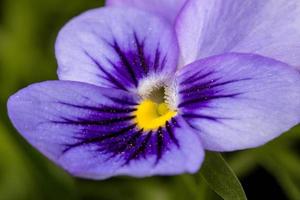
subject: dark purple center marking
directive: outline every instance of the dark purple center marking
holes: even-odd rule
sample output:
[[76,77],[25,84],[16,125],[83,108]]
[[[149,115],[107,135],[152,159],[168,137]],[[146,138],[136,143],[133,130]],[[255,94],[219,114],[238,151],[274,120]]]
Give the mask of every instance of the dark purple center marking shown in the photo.
[[85,55],[100,69],[100,74],[98,74],[99,77],[106,80],[110,85],[112,87],[117,89],[126,90],[130,88],[137,88],[140,80],[144,78],[151,72],[158,73],[162,71],[165,66],[167,59],[167,55],[162,55],[159,43],[157,43],[157,46],[154,52],[146,52],[145,42],[146,44],[146,38],[142,39],[138,37],[137,33],[133,31],[132,35],[133,41],[131,45],[130,50],[124,50],[122,46],[118,42],[115,38],[112,42],[106,41],[105,42],[115,53],[117,59],[113,60],[107,57],[105,58],[111,66],[106,66],[98,60],[91,55],[88,51],[84,51]]
[[209,120],[215,122],[221,123],[222,120],[229,119],[224,117],[209,115],[199,114],[199,110],[210,107],[211,102],[219,99],[230,98],[237,98],[244,93],[236,92],[232,92],[224,91],[224,86],[240,82],[251,80],[250,78],[222,81],[222,78],[213,78],[213,75],[216,75],[214,71],[201,70],[196,72],[192,73],[179,82],[181,88],[179,92],[180,97],[181,101],[178,106],[180,108],[184,111],[184,114],[182,115],[191,126],[194,127],[192,123],[189,122],[194,119],[202,119]]
[[136,109],[136,103],[129,100],[131,99],[111,98],[113,105],[99,105],[95,106],[85,105],[75,105],[61,102],[60,104],[74,109],[78,109],[89,114],[80,118],[62,118],[56,121],[52,121],[52,123],[74,126],[77,127],[73,137],[76,142],[64,144],[65,147],[61,154],[64,154],[75,148],[86,146],[92,146],[91,151],[102,154],[107,154],[108,160],[115,157],[120,157],[123,161],[123,165],[127,165],[133,160],[147,159],[150,156],[155,156],[156,158],[154,165],[158,164],[164,154],[168,149],[181,147],[174,133],[174,129],[179,127],[179,126],[175,118],[166,123],[164,127],[160,127],[156,130],[146,132],[136,126],[133,122],[134,117],[133,113]]

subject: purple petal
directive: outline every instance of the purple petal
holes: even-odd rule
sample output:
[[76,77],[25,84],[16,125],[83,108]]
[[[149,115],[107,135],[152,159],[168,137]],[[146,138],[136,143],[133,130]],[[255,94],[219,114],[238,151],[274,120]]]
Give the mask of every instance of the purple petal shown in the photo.
[[143,10],[151,12],[163,17],[173,24],[176,18],[187,1],[188,0],[150,0],[152,1],[146,0],[107,0],[106,3],[109,6],[123,6],[134,7]]
[[291,65],[300,67],[300,61],[299,57],[300,53],[300,0],[246,0],[242,1],[234,0],[227,0],[223,1],[217,0],[212,0],[208,1],[202,0],[190,0],[185,7],[177,21],[177,31],[184,62],[186,64],[190,63],[197,59],[229,52],[254,53],[273,58],[287,63]]
[[300,122],[300,74],[291,67],[283,63],[267,58],[250,54],[224,54],[219,56],[207,58],[196,62],[181,69],[179,73],[178,81],[179,87],[179,97],[180,101],[178,106],[182,115],[192,127],[198,131],[205,148],[209,150],[220,151],[228,151],[259,146],[271,140]]
[[175,35],[170,25],[162,19],[144,12],[130,8],[126,9],[118,8],[103,8],[88,11],[72,20],[60,31],[56,44],[56,54],[59,66],[58,73],[60,79],[84,82],[89,83],[103,87],[127,90],[134,89],[139,86],[140,81],[148,76],[157,75],[164,77],[168,77],[174,74],[177,66],[178,49]]
[[35,147],[52,160],[75,176],[97,179],[102,179],[117,175],[146,176],[159,174],[168,175],[186,172],[194,172],[198,170],[202,162],[204,153],[199,137],[185,122],[182,118],[176,117],[166,123],[166,126],[153,131],[145,132],[139,129],[134,122],[134,112],[139,99],[133,95],[126,92],[102,88],[84,83],[67,81],[50,81],[32,85],[18,92],[9,99],[8,106],[9,116],[17,130]]

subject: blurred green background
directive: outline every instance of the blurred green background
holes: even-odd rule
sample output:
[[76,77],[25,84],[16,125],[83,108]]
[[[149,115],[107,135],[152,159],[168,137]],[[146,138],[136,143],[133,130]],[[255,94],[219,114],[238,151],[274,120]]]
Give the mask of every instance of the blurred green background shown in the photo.
[[[78,199],[95,200],[135,199],[139,200],[208,199],[220,199],[205,183],[199,174],[193,175],[183,175],[171,177],[155,177],[143,179],[138,179],[123,177],[102,181],[93,181],[78,179],[72,177],[49,161],[34,149],[14,130],[7,117],[6,106],[7,98],[16,91],[32,83],[56,78],[56,63],[53,49],[56,36],[60,28],[72,17],[88,9],[101,6],[104,1],[96,0],[0,0],[0,7],[0,200],[57,200],[61,199],[68,200]],[[283,199],[300,200],[300,127],[294,129],[268,144],[260,148],[223,155],[240,179],[249,199]]]

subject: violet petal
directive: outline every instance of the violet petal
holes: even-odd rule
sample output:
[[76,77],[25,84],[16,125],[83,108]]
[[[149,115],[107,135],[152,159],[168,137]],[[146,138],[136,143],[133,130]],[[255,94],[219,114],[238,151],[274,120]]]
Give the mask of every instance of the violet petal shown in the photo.
[[293,66],[300,67],[300,61],[299,57],[300,53],[300,0],[245,0],[241,1],[237,0],[190,0],[185,7],[178,18],[177,25],[177,30],[180,48],[183,56],[183,63],[187,64],[202,58],[229,52],[252,53],[258,54],[285,62]]
[[178,106],[183,117],[194,129],[198,130],[199,135],[206,149],[216,151],[229,151],[259,146],[273,139],[296,125],[300,122],[300,74],[291,67],[283,63],[261,56],[250,54],[243,54],[231,53],[200,60],[181,69],[178,75],[179,95],[180,102]]
[[144,132],[135,125],[133,113],[139,100],[137,96],[123,91],[103,88],[84,83],[67,81],[49,81],[32,85],[18,92],[9,99],[8,104],[9,117],[19,132],[36,148],[49,158],[72,174],[76,176],[94,179],[103,179],[117,175],[127,175],[141,177],[155,175],[169,175],[187,172],[192,173],[198,170],[203,159],[204,153],[199,137],[186,123],[179,115],[157,130]]
[[172,24],[174,23],[176,18],[185,4],[188,0],[150,0],[152,1],[146,0],[107,0],[106,3],[107,6],[115,6],[132,7],[151,12],[165,18]]
[[60,32],[56,44],[56,55],[58,62],[58,75],[61,80],[66,80],[79,81],[89,83],[103,87],[125,90],[133,90],[138,87],[141,80],[149,76],[157,74],[164,77],[168,77],[173,76],[177,66],[178,52],[177,42],[173,28],[161,18],[152,15],[145,12],[130,8],[126,9],[110,7],[92,10],[86,12],[70,21]]

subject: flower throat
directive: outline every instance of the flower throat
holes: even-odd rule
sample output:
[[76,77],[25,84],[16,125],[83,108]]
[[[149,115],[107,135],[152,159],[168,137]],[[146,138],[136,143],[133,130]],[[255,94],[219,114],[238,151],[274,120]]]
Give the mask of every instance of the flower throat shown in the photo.
[[166,99],[165,91],[165,87],[160,87],[153,90],[152,90],[150,94],[146,96],[148,97],[142,99],[142,100],[137,107],[137,109],[134,113],[135,117],[135,122],[139,128],[145,130],[143,131],[155,130],[161,127],[165,126],[166,122],[170,120],[172,117],[176,116],[177,112],[171,108]]

